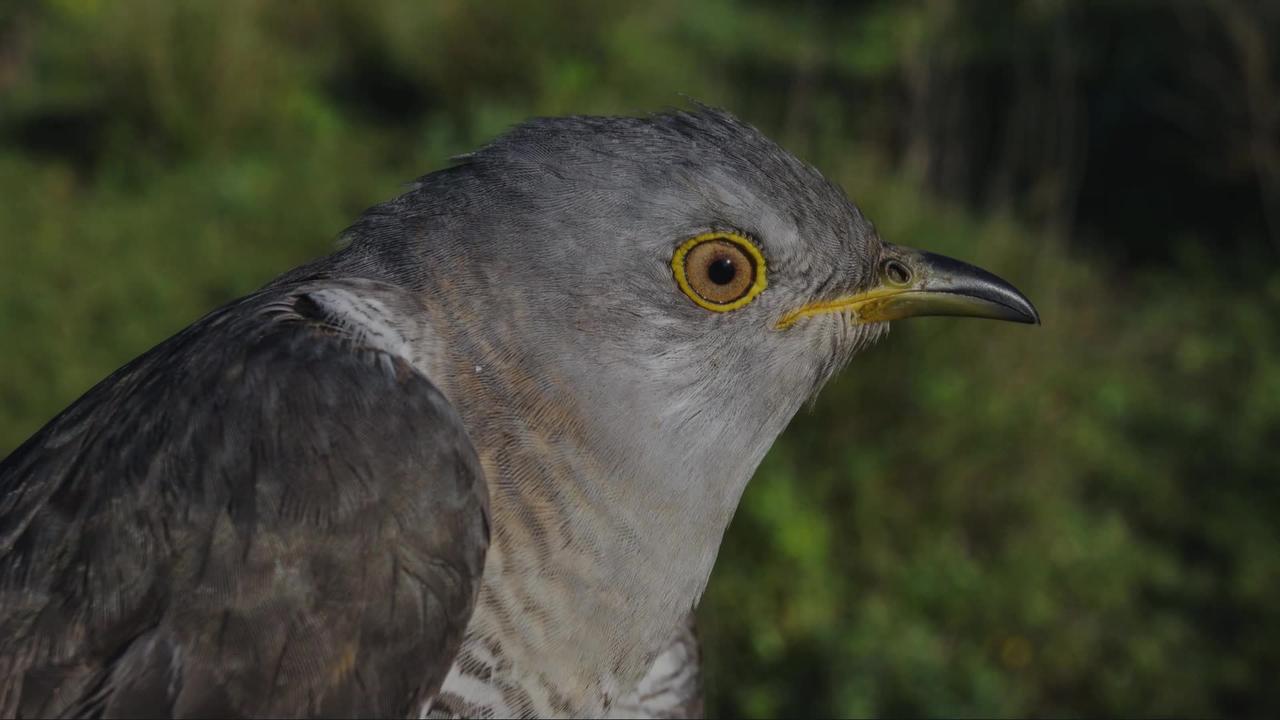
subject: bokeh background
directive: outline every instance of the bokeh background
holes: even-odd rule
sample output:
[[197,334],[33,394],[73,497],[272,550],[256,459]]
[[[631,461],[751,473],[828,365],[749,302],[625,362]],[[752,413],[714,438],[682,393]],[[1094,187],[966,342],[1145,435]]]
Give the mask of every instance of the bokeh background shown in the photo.
[[787,432],[763,465],[735,519],[701,610],[710,711],[720,716],[967,715],[1275,716],[1280,704],[1280,3],[1243,1],[735,2],[356,2],[0,0],[0,454],[6,453],[104,375],[217,305],[334,246],[336,235],[364,209],[530,114],[643,113],[697,99],[731,109],[840,182],[890,240],[968,258],[1012,280],[1039,304],[1043,328],[940,319],[910,321],[856,361]]

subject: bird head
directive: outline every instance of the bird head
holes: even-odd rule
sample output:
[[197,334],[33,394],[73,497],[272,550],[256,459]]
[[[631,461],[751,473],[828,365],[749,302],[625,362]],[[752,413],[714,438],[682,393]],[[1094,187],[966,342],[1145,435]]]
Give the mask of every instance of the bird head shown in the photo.
[[[1004,280],[965,263],[887,243],[840,188],[754,129],[721,110],[700,108],[640,118],[570,117],[527,121],[446,171],[425,176],[414,190],[357,226],[356,238],[400,236],[419,260],[404,264],[404,249],[395,245],[384,266],[397,268],[455,328],[449,345],[464,349],[456,365],[471,383],[520,384],[504,401],[464,411],[464,417],[493,411],[571,424],[598,477],[592,489],[637,523],[641,517],[713,536],[712,554],[747,481],[773,441],[803,404],[858,351],[884,334],[890,322],[921,315],[958,315],[1036,323],[1039,317],[1029,301]],[[401,229],[387,233],[378,224],[393,218]]]

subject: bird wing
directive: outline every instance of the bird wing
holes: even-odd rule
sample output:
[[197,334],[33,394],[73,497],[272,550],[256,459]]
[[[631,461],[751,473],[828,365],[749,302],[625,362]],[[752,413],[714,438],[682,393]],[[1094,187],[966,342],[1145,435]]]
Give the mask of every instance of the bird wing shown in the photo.
[[0,464],[0,716],[247,716],[406,715],[436,692],[453,660],[474,604],[488,541],[488,498],[477,456],[454,408],[412,361],[404,321],[421,310],[405,292],[373,281],[324,281],[270,288],[216,311],[105,379]]

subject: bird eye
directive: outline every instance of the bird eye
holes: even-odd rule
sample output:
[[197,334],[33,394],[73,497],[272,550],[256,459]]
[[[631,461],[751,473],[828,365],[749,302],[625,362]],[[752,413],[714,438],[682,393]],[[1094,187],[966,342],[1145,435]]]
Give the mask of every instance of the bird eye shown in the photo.
[[723,312],[739,308],[747,304],[766,287],[764,257],[756,246],[744,237],[731,233],[708,233],[688,240],[677,249],[672,261],[672,265],[676,280],[682,291],[698,305],[712,311]]

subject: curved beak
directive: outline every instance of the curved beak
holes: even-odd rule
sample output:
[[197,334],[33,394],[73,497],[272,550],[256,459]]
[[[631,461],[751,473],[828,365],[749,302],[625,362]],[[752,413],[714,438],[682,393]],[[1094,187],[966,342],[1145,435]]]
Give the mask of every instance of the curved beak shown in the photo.
[[837,312],[850,314],[856,323],[882,322],[918,316],[960,316],[986,318],[1039,325],[1040,318],[1032,303],[1011,284],[985,270],[954,259],[928,252],[886,244],[878,268],[878,281],[868,290],[834,299],[811,303],[788,313],[777,323],[778,329],[785,329],[807,316]]

